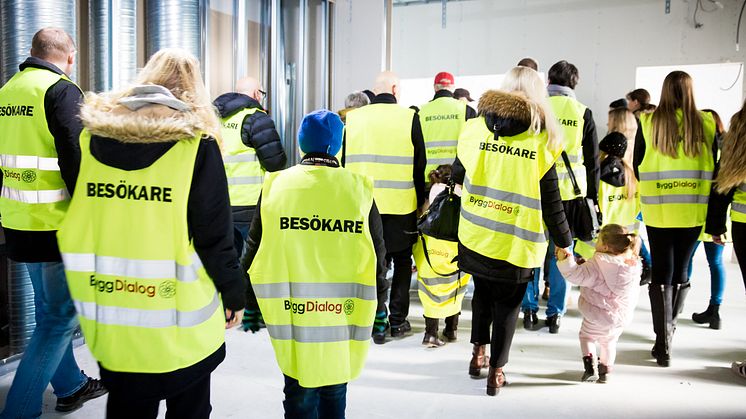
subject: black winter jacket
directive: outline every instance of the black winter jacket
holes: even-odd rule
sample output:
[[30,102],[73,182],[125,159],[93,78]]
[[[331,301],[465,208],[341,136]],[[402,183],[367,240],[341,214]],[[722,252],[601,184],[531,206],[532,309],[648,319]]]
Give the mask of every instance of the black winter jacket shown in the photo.
[[[68,190],[72,196],[78,175],[80,160],[79,137],[82,125],[78,116],[80,104],[82,100],[82,92],[77,86],[69,81],[62,79],[50,87],[45,94],[44,101],[45,116],[49,130],[53,136],[62,178]],[[62,261],[57,244],[56,231],[24,231],[5,228],[6,247],[9,258],[19,262],[49,262]],[[21,71],[27,68],[38,68],[48,70],[58,74],[64,74],[62,70],[50,63],[35,57],[28,57],[19,67]],[[0,138],[5,134],[0,133]]]
[[[417,211],[403,215],[382,214],[381,218],[383,222],[383,235],[387,253],[395,253],[411,248],[417,238],[416,231]],[[417,199],[417,208],[421,207],[427,198],[425,190],[425,180],[424,173],[426,166],[426,156],[423,135],[418,115],[416,111],[412,123],[411,137],[414,149],[413,178]],[[392,94],[383,93],[374,97],[371,104],[383,103],[396,104],[397,100]],[[342,154],[342,166],[345,166],[346,142],[346,135]]]
[[[520,105],[520,101],[526,100],[518,96],[495,91],[491,91],[484,94],[480,99],[479,108],[484,116],[487,127],[498,136],[513,136],[524,132],[529,128],[530,114],[527,107]],[[565,248],[572,244],[572,238],[566,217],[559,189],[556,169],[553,165],[540,181],[541,204],[543,219],[550,236],[558,247]],[[480,254],[459,243],[458,249],[459,268],[472,275],[491,280],[519,283],[529,282],[533,275],[533,269],[522,268],[503,260],[494,259]],[[453,168],[452,178],[456,183],[463,184],[466,170],[457,155]]]
[[[279,135],[272,120],[264,111],[258,101],[244,94],[238,93],[226,93],[215,99],[214,104],[218,111],[221,118],[226,118],[242,110],[255,108],[263,112],[258,111],[244,118],[242,122],[242,141],[246,146],[254,149],[261,165],[267,172],[273,172],[286,168],[287,158]],[[250,223],[255,206],[232,206],[233,219],[235,223]]]
[[[383,222],[374,201],[369,214],[369,227],[376,254],[377,266],[376,273],[379,307],[381,307],[385,301],[388,287],[386,280],[387,267],[386,266],[386,250],[384,240]],[[260,197],[244,248],[244,252],[241,258],[241,268],[243,272],[247,272],[251,265],[259,248],[261,242],[263,229],[261,219],[261,197]],[[322,165],[330,167],[340,167],[338,160],[334,157],[324,153],[308,153],[301,160],[300,165]]]

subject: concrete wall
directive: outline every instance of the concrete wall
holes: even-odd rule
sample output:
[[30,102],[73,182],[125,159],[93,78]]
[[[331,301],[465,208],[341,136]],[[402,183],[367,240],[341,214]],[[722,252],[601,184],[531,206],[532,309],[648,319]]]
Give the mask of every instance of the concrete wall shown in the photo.
[[333,94],[331,106],[332,111],[343,108],[345,98],[350,92],[372,88],[376,75],[381,71],[383,44],[384,0],[336,0],[334,7],[333,34],[332,84]]
[[[393,69],[403,78],[431,77],[439,71],[450,70],[455,76],[504,73],[523,57],[530,56],[538,60],[541,71],[546,72],[555,61],[565,59],[577,65],[580,71],[580,81],[577,90],[578,98],[593,109],[597,124],[605,126],[608,103],[635,88],[635,70],[637,66],[647,66],[739,62],[746,60],[746,20],[742,23],[741,52],[735,52],[736,23],[742,0],[719,0],[725,7],[709,14],[699,10],[697,20],[704,25],[696,30],[692,21],[696,0],[672,0],[670,14],[665,14],[663,0],[515,0],[506,1],[475,0],[447,3],[447,28],[441,28],[441,3],[394,7],[393,26]],[[716,8],[710,1],[702,1],[707,10]]]

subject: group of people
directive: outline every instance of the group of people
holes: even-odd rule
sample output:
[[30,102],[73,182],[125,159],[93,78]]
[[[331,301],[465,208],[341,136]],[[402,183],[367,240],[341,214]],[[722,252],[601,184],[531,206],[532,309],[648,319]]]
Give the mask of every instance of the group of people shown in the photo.
[[[0,164],[3,174],[0,210],[10,259],[27,266],[36,295],[36,329],[16,372],[0,418],[31,418],[40,416],[44,389],[51,381],[60,411],[71,411],[108,391],[107,418],[156,418],[160,401],[166,399],[167,417],[206,418],[210,413],[210,374],[225,358],[224,330],[242,325],[245,331],[266,328],[284,377],[285,415],[292,418],[344,418],[347,383],[360,375],[370,345],[410,334],[409,291],[414,258],[425,319],[424,345],[435,348],[457,339],[458,322],[466,286],[473,279],[470,377],[486,377],[486,394],[495,396],[506,383],[504,372],[520,311],[527,329],[538,325],[539,274],[543,266],[549,289],[546,325],[557,334],[569,291],[565,280],[580,286],[582,380],[606,382],[614,367],[616,341],[630,320],[647,266],[655,343],[651,353],[661,367],[670,365],[672,337],[690,285],[687,270],[703,229],[721,247],[730,205],[732,237],[742,269],[746,268],[746,109],[733,116],[729,132],[717,137],[714,117],[696,109],[690,76],[677,70],[667,75],[656,110],[636,90],[609,112],[609,134],[599,144],[591,111],[574,97],[579,77],[577,67],[563,60],[550,67],[546,86],[533,59],[525,59],[508,71],[500,89],[483,93],[474,111],[468,91],[456,93],[454,76],[444,71],[434,77],[434,99],[416,109],[399,106],[400,81],[392,71],[379,74],[372,92],[351,95],[341,114],[319,109],[305,116],[297,130],[301,161],[290,169],[275,126],[261,103],[265,94],[254,78],[238,80],[235,91],[210,100],[195,57],[181,50],[165,49],[154,54],[129,88],[86,96],[68,77],[76,60],[73,39],[59,28],[44,28],[33,37],[31,55],[0,92],[5,111],[0,120]],[[460,196],[457,241],[417,233],[418,219],[432,203]],[[101,381],[83,375],[75,361],[70,340],[78,323],[100,368]],[[589,201],[601,211],[603,224],[597,236],[578,240],[577,221]],[[713,301],[698,318],[718,329],[722,282],[713,281]],[[639,217],[647,226],[651,260],[640,261]],[[746,364],[734,363],[734,371],[746,378]]]

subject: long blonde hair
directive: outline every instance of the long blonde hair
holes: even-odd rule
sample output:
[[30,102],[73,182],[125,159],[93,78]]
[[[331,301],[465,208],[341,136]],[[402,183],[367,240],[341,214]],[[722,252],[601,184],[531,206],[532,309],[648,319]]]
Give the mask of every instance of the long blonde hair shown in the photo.
[[[692,79],[685,71],[673,71],[667,75],[663,84],[660,103],[652,115],[652,146],[663,154],[674,158],[678,158],[678,145],[683,142],[683,150],[685,155],[689,157],[698,157],[702,152],[702,147],[705,143],[705,137],[702,118],[695,104]],[[680,124],[677,117],[677,110],[682,111],[682,119]]]
[[[609,132],[618,132],[624,135],[627,140],[627,147],[622,161],[625,169],[625,175],[627,194],[627,199],[633,199],[637,189],[637,181],[632,166],[634,151],[635,141],[638,125],[633,113],[624,108],[619,108],[609,111],[608,124],[608,128]],[[601,152],[601,161],[606,157],[605,153]]]
[[192,107],[191,112],[197,115],[202,125],[198,127],[202,132],[204,137],[212,137],[220,142],[220,123],[216,112],[202,79],[199,60],[185,50],[169,48],[157,51],[148,61],[137,77],[136,84],[153,84],[162,86],[168,89],[174,96]]
[[726,193],[732,188],[738,186],[746,181],[746,101],[740,111],[733,115],[730,122],[729,130],[725,132],[723,139],[723,143],[721,155],[719,172],[716,180],[717,190],[720,193]]
[[550,150],[560,150],[563,146],[563,141],[562,132],[548,101],[548,94],[544,83],[541,79],[536,71],[528,67],[518,66],[513,68],[506,74],[502,84],[501,89],[507,92],[513,92],[518,91],[524,93],[529,100],[527,101],[531,110],[531,122],[528,130],[538,134],[543,128],[546,129],[548,139],[546,144]]

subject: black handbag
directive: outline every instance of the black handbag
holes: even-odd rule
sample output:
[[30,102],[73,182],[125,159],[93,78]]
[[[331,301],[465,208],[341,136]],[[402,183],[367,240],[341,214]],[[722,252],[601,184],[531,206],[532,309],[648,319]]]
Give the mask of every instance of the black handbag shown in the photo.
[[572,214],[568,214],[568,222],[573,233],[574,237],[582,241],[591,241],[596,238],[600,230],[600,215],[593,200],[582,195],[573,171],[572,166],[566,153],[563,150],[562,156],[576,196],[574,206],[577,210]]
[[461,202],[461,197],[454,193],[455,184],[449,183],[447,188],[436,196],[428,209],[419,219],[417,223],[418,232],[437,239],[456,242],[458,241],[458,230]]

